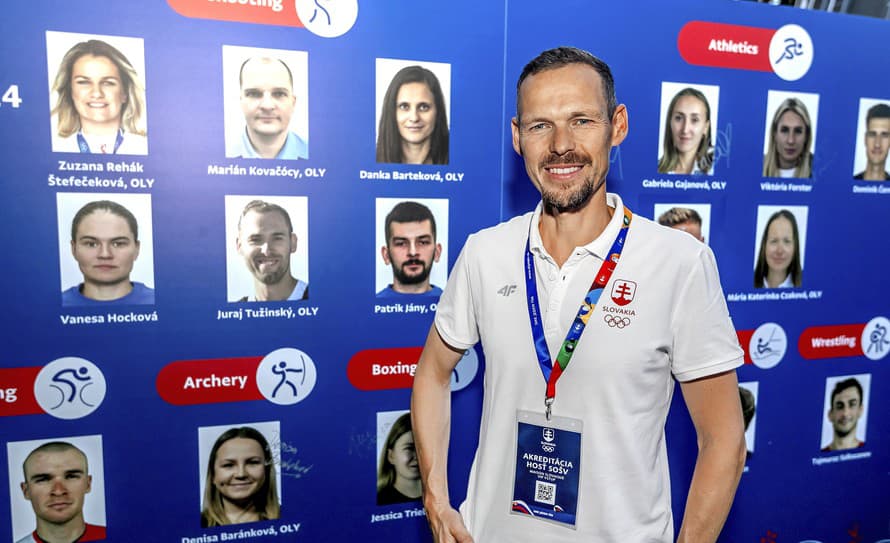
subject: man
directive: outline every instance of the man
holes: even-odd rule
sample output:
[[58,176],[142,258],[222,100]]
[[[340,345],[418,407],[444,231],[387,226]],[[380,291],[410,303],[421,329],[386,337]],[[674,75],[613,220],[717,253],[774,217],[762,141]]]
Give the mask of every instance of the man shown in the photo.
[[700,241],[705,242],[704,238],[702,234],[702,220],[698,212],[691,208],[673,207],[658,217],[658,223],[665,226],[687,232]]
[[428,207],[417,202],[405,201],[397,204],[386,216],[384,232],[386,245],[381,247],[381,255],[385,264],[390,265],[393,271],[393,282],[376,294],[380,297],[394,297],[419,294],[434,296],[440,296],[442,289],[430,283],[430,275],[433,264],[439,261],[442,249],[441,245],[436,240],[436,225],[434,216]]
[[135,304],[154,304],[154,290],[141,283],[130,280],[130,275],[140,251],[137,220],[129,210],[116,202],[102,200],[88,203],[75,214],[71,229],[71,251],[83,275],[83,282],[62,292],[62,306],[82,305],[91,306]]
[[241,136],[240,146],[231,156],[246,158],[271,158],[289,160],[304,159],[308,158],[308,148],[306,142],[295,133],[289,130],[289,125],[297,100],[293,90],[293,77],[289,68],[282,60],[269,58],[250,58],[242,64],[239,74],[241,108],[245,118],[246,127]]
[[856,437],[856,433],[858,422],[863,413],[863,388],[856,378],[852,377],[841,381],[836,384],[831,394],[831,402],[827,417],[833,427],[833,440],[821,450],[825,452],[858,448],[866,445]]
[[890,106],[882,103],[873,106],[868,110],[866,118],[866,131],[864,136],[867,160],[866,170],[855,175],[854,179],[860,180],[879,181],[890,180],[890,174],[885,170],[888,153],[890,149]]
[[278,205],[259,200],[253,200],[246,205],[239,219],[238,226],[238,233],[235,243],[237,252],[243,257],[246,265],[254,279],[254,297],[245,296],[237,301],[291,301],[308,299],[308,284],[292,276],[290,257],[297,249],[297,237],[293,230],[292,222],[286,210]]
[[87,458],[81,450],[68,442],[49,442],[38,447],[29,454],[23,463],[24,481],[20,485],[25,499],[30,501],[36,517],[36,530],[16,543],[70,543],[100,540],[106,538],[105,527],[87,524],[84,519],[83,510],[85,495],[90,492],[92,479],[89,474]]
[[[424,505],[436,542],[615,541],[674,542],[664,425],[676,377],[698,434],[699,451],[678,542],[715,542],[725,520],[744,464],[745,445],[735,369],[744,359],[730,322],[710,248],[638,216],[628,216],[619,196],[606,193],[605,182],[611,147],[620,144],[627,132],[627,108],[616,103],[611,72],[603,62],[578,48],[559,48],[543,52],[523,69],[517,88],[517,116],[512,120],[513,148],[524,158],[527,173],[543,198],[536,211],[470,236],[451,274],[415,374],[411,410],[424,491]],[[466,499],[458,513],[449,503],[446,469],[450,411],[449,378],[462,353],[482,338],[487,365],[480,437]],[[580,339],[575,333],[586,324],[589,329]],[[610,265],[621,258],[611,280]],[[545,385],[541,373],[552,376]]]

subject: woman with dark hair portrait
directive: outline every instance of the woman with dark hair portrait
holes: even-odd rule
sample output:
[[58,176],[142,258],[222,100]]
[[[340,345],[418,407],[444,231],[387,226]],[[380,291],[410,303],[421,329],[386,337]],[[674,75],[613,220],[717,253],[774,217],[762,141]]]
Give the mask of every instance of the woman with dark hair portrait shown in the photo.
[[714,157],[710,122],[711,112],[709,104],[704,94],[695,88],[687,87],[676,94],[669,104],[664,128],[663,153],[659,160],[658,172],[670,174],[712,174]]
[[375,159],[380,163],[428,164],[449,164],[449,134],[447,114],[443,94],[438,80],[433,72],[420,66],[410,66],[402,69],[394,76],[383,98]]
[[209,527],[277,519],[280,515],[273,456],[267,440],[259,431],[250,427],[235,427],[222,433],[211,448],[206,474],[201,523],[202,527]]
[[812,168],[813,156],[811,151],[812,139],[812,126],[810,116],[805,105],[800,99],[792,97],[784,100],[774,114],[770,127],[770,134],[767,152],[764,158],[763,171],[763,177],[800,178],[810,178],[812,174]]
[[53,142],[53,152],[147,155],[147,140],[144,128],[145,102],[145,91],[132,64],[118,49],[101,40],[92,39],[75,45],[64,55],[51,89],[59,96],[50,114],[57,116],[57,136]]
[[381,453],[377,485],[377,505],[383,505],[412,501],[420,499],[422,491],[420,475],[411,426],[410,413],[405,413],[394,422],[388,434]]
[[783,209],[771,215],[764,229],[754,273],[754,288],[780,288],[801,287],[802,273],[800,251],[800,241],[798,227],[795,216],[789,210]]

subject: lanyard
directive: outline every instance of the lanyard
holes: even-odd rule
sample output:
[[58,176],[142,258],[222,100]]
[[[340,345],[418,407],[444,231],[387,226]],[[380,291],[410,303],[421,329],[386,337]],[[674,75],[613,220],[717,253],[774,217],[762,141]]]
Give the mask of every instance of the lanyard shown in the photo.
[[[82,133],[78,131],[77,136],[77,140],[80,153],[92,153],[88,143]],[[123,130],[119,129],[115,139],[114,149],[111,154],[116,154],[123,141]],[[107,154],[102,145],[102,153]]]
[[547,419],[550,419],[551,409],[556,393],[556,383],[570,362],[577,344],[595,307],[604,288],[610,279],[622,252],[632,218],[632,212],[625,206],[622,225],[609,251],[609,256],[604,260],[567,333],[555,361],[550,355],[543,329],[540,309],[538,299],[534,258],[530,249],[530,234],[526,244],[525,259],[525,274],[528,312],[537,356],[546,384],[545,406]]

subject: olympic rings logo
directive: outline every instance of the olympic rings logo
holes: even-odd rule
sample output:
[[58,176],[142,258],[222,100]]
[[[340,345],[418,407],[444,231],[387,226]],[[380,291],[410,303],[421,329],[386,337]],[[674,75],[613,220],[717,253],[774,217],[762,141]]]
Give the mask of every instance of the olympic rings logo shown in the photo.
[[620,317],[610,314],[604,315],[604,322],[609,326],[615,328],[622,329],[630,325],[631,322],[629,318],[625,317]]

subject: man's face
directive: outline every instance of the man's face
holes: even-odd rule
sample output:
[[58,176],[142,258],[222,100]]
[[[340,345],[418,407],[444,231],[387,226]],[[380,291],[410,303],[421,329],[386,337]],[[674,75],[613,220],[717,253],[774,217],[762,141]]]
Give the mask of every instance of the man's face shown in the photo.
[[684,231],[690,234],[698,240],[703,242],[704,238],[701,231],[701,225],[695,222],[691,221],[687,221],[672,226],[672,228]]
[[286,68],[277,60],[255,59],[247,62],[242,71],[241,96],[241,106],[249,133],[266,136],[275,136],[286,132],[292,116],[296,101]]
[[123,84],[117,67],[111,60],[103,56],[84,55],[73,64],[71,78],[71,95],[74,106],[83,124],[119,124],[122,110],[126,101],[126,96]]
[[113,285],[128,281],[135,261],[139,254],[140,244],[134,239],[134,235],[127,222],[124,218],[108,211],[99,209],[89,214],[78,225],[75,238],[71,243],[72,253],[84,277],[84,282],[95,285]]
[[385,263],[392,266],[395,283],[413,285],[428,282],[431,269],[434,262],[438,262],[441,252],[441,244],[436,243],[433,235],[431,222],[427,219],[423,221],[409,222],[391,222],[390,227],[390,238],[387,242],[387,246],[382,248],[382,256]]
[[844,437],[855,431],[859,419],[863,412],[862,399],[856,387],[850,387],[842,390],[833,397],[831,407],[827,416],[833,426],[835,435],[839,437]]
[[865,141],[868,160],[870,164],[876,165],[883,169],[890,149],[890,118],[873,118],[868,123],[865,135]]
[[52,524],[64,524],[82,515],[85,494],[91,491],[91,477],[87,473],[86,460],[77,450],[71,449],[60,452],[40,452],[33,455],[25,464],[25,474],[26,480],[21,486],[25,499],[29,500],[37,518]]
[[418,82],[402,84],[398,92],[396,102],[396,119],[400,135],[403,140],[410,143],[419,144],[429,139],[435,127],[436,117],[436,108],[433,95],[426,83]]
[[570,211],[582,207],[603,184],[608,170],[610,148],[623,140],[627,130],[626,109],[619,105],[611,120],[607,115],[607,104],[599,74],[591,67],[581,64],[571,64],[563,67],[546,70],[530,76],[521,84],[518,116],[512,121],[513,147],[524,158],[527,174],[540,192],[545,203],[560,211]]
[[776,128],[775,139],[776,150],[778,157],[779,167],[785,169],[795,167],[799,158],[804,151],[804,146],[807,139],[807,130],[803,119],[796,113],[792,111],[786,111],[780,117]]
[[244,259],[247,267],[257,280],[268,285],[276,284],[290,275],[290,255],[297,251],[297,235],[289,231],[285,218],[277,211],[260,212],[250,211],[242,217],[236,247],[239,253]]

